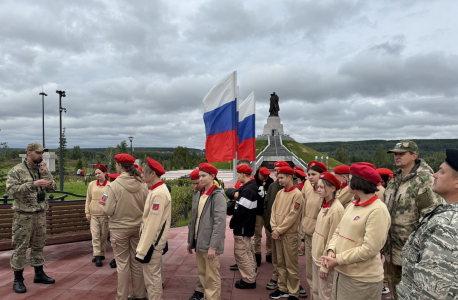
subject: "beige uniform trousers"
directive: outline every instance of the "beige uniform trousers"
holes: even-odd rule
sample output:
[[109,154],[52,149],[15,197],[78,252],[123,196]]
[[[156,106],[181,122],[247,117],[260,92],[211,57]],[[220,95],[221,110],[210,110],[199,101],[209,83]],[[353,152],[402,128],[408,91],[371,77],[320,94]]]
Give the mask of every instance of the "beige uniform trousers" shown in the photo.
[[[277,281],[278,281],[278,271],[277,266],[278,268],[277,260],[277,256],[276,252],[275,243],[273,239],[272,240],[272,248],[271,246],[272,254],[271,252],[272,258],[273,272],[272,276],[272,280]],[[270,233],[269,233],[270,235],[272,234]]]
[[[309,287],[313,287],[313,275],[314,277],[313,270],[313,266],[314,264],[312,256],[312,236],[305,234],[305,246],[306,266],[306,277]],[[312,300],[313,298],[309,299]]]
[[299,275],[298,261],[297,248],[297,234],[292,236],[281,236],[281,240],[273,240],[274,242],[277,259],[278,283],[278,287],[280,291],[287,293],[291,296],[298,297],[299,295],[300,280]]
[[243,281],[247,283],[254,283],[256,280],[256,275],[255,271],[256,267],[256,264],[253,258],[252,250],[252,242],[251,237],[241,236],[234,235],[234,254],[237,265],[242,277]]
[[266,238],[266,254],[268,255],[272,253],[271,244],[272,242],[271,235],[265,227],[265,222],[263,216],[257,215],[256,217],[256,221],[254,237],[254,248],[255,254],[261,254],[261,246],[262,232],[262,228],[264,227]]
[[336,271],[334,275],[333,285],[332,292],[332,300],[381,300],[382,294],[383,280],[375,283],[358,281],[350,277]]
[[146,294],[145,291],[145,284],[142,264],[135,260],[136,250],[139,240],[139,228],[128,230],[111,229],[111,242],[117,266],[118,281],[117,292],[117,300],[127,300],[129,289],[129,279],[132,278],[133,296],[136,298],[144,298]]
[[162,267],[162,248],[154,251],[152,256],[150,262],[142,265],[143,269],[143,273],[145,284],[148,294],[148,300],[162,300],[162,271],[161,273]]
[[198,277],[196,284],[195,291],[202,293],[204,293],[204,289],[202,284],[200,280],[200,277]]
[[199,279],[203,286],[204,290],[204,298],[214,300],[221,300],[221,291],[220,266],[220,255],[216,254],[215,258],[211,259],[211,260],[207,258],[207,252],[199,251],[196,254],[198,271]]
[[105,255],[108,233],[109,233],[108,222],[108,217],[100,216],[91,216],[90,223],[90,227],[92,238],[93,252],[93,256],[103,256]]
[[314,274],[313,278],[312,295],[311,299],[322,300],[331,300],[332,298],[332,290],[333,284],[334,270],[329,270],[328,273],[327,278],[328,279],[324,280],[319,277],[320,267],[318,266],[314,263],[313,266]]

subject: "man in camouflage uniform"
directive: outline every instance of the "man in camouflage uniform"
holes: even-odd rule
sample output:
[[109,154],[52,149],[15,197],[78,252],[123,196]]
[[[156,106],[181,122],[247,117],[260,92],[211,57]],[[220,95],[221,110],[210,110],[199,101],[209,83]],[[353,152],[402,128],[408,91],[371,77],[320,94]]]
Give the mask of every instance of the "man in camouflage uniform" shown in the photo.
[[434,176],[435,180],[432,190],[444,198],[447,204],[438,206],[431,213],[426,215],[417,228],[410,236],[401,253],[403,270],[401,282],[396,286],[399,299],[406,300],[420,299],[425,300],[458,299],[458,183],[458,150],[446,149],[447,158],[438,171]]
[[429,213],[438,205],[442,203],[442,198],[432,191],[432,187],[434,179],[431,167],[418,157],[419,152],[418,147],[414,141],[404,140],[396,144],[394,149],[387,151],[394,154],[395,165],[400,168],[395,174],[393,178],[388,184],[384,194],[387,207],[391,217],[391,225],[384,250],[386,259],[385,269],[388,273],[389,286],[395,300],[397,297],[395,286],[401,281],[402,266],[401,251],[409,236],[414,230],[424,216]]
[[23,162],[13,167],[7,175],[7,191],[14,199],[13,207],[14,213],[12,228],[12,240],[14,251],[10,260],[10,264],[14,273],[14,278],[13,290],[17,293],[26,293],[26,288],[23,282],[23,270],[26,265],[26,252],[29,245],[31,249],[30,256],[30,265],[35,268],[35,272],[34,283],[54,284],[55,280],[47,276],[43,270],[44,260],[43,249],[45,245],[46,235],[46,211],[49,207],[46,195],[46,192],[53,192],[56,188],[56,183],[43,160],[43,152],[47,150],[37,143],[32,143],[27,146],[27,159]]

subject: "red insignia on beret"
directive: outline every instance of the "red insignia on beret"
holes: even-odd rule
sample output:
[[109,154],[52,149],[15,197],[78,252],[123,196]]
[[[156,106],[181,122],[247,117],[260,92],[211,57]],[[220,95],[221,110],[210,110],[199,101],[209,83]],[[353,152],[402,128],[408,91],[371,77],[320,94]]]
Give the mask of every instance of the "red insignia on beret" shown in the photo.
[[250,174],[252,173],[252,168],[246,165],[239,165],[241,166],[237,166],[237,173]]
[[128,154],[124,153],[120,154],[118,154],[114,156],[116,162],[120,163],[133,164],[135,162],[135,158],[132,156]]
[[158,162],[151,158],[147,157],[147,164],[154,170],[158,177],[163,176],[161,175],[165,174],[165,171],[162,165]]
[[208,163],[201,163],[199,166],[199,170],[202,171],[206,172],[215,176],[217,176],[218,170],[217,168],[212,165]]
[[106,173],[108,170],[105,165],[100,164],[96,164],[94,168],[95,169],[99,169],[103,172]]
[[274,163],[274,167],[282,167],[289,166],[289,164],[284,161],[278,161]]
[[271,173],[267,168],[264,167],[260,168],[259,173],[259,174],[263,176],[267,176],[271,174]]
[[323,163],[315,161],[310,161],[308,164],[308,168],[309,168],[314,166],[319,168],[320,169],[324,172],[328,171],[327,170],[326,166]]
[[340,189],[341,184],[339,179],[333,174],[327,171],[320,174],[320,179],[321,179],[325,180],[329,182],[336,187],[337,190]]
[[287,166],[283,166],[285,167],[280,167],[277,172],[279,173],[292,175],[294,174],[294,170],[291,167]]
[[196,169],[192,171],[190,175],[190,179],[193,180],[198,180],[199,178],[199,171],[200,170]]
[[354,176],[358,177],[369,182],[371,182],[375,184],[379,184],[381,180],[381,178],[379,174],[376,170],[376,169],[371,166],[367,164],[356,163],[356,164],[351,165],[350,169],[350,173]]
[[350,167],[346,165],[341,165],[337,167],[333,170],[335,174],[350,174]]

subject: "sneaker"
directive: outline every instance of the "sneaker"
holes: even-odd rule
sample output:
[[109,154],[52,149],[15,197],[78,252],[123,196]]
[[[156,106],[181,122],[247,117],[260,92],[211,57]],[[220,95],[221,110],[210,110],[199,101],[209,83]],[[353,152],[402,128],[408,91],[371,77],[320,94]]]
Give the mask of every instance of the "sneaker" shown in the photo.
[[239,270],[238,266],[239,265],[235,264],[230,266],[230,270]]
[[144,297],[146,298],[136,298],[132,295],[131,295],[126,299],[131,300],[148,300],[148,298]]
[[239,289],[255,289],[256,287],[256,282],[252,283],[248,283],[243,281],[243,278],[235,283],[235,287]]
[[101,267],[103,265],[102,262],[101,257],[99,256],[96,257],[95,266],[97,267]]
[[385,295],[390,293],[390,292],[389,288],[384,286],[382,289],[382,295]]
[[276,290],[276,291],[270,294],[269,297],[272,299],[289,298],[289,294],[283,292],[279,290]]
[[288,298],[288,300],[298,300],[298,298],[294,296],[291,296],[291,294]]
[[276,281],[272,279],[271,279],[269,283],[267,284],[266,288],[272,290],[274,290],[278,288],[278,286],[277,281]]
[[304,288],[300,285],[299,292],[299,297],[304,298],[306,298],[308,296]]
[[204,294],[200,292],[196,291],[194,293],[189,300],[200,300],[204,299]]

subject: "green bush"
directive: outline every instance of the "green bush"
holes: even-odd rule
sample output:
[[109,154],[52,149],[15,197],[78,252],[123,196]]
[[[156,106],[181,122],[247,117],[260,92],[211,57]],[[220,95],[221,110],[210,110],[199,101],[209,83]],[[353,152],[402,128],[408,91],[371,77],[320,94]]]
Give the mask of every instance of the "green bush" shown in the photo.
[[188,212],[189,214],[192,206],[192,200],[193,190],[194,189],[181,187],[179,188],[174,189],[174,193],[172,193],[172,207],[171,212],[172,224],[184,217],[183,216],[185,207],[185,202],[189,203],[188,204]]
[[192,183],[190,179],[170,179],[168,180],[162,180],[164,181],[166,185],[168,185],[172,187],[192,187]]

